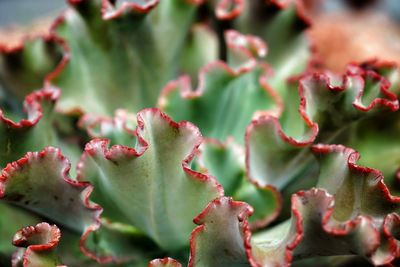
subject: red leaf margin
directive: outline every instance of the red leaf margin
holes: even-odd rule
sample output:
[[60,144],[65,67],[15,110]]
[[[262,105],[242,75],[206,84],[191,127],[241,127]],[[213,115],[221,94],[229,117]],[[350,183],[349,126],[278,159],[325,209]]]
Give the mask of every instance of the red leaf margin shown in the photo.
[[[311,196],[320,196],[327,200],[327,207],[321,215],[321,226],[324,232],[330,235],[337,236],[345,236],[349,234],[359,226],[363,224],[370,226],[371,234],[371,243],[366,255],[375,264],[382,265],[388,265],[395,259],[400,258],[400,242],[397,238],[398,234],[397,228],[400,224],[400,216],[395,213],[390,213],[384,217],[379,227],[371,216],[362,214],[343,222],[339,222],[331,221],[335,207],[335,197],[327,192],[325,189],[313,188],[306,191],[300,191],[292,195],[291,201],[292,205],[292,218],[296,232],[294,238],[285,247],[285,253],[284,262],[281,262],[279,266],[290,266],[293,259],[293,253],[300,244],[304,238],[304,219],[299,206],[303,200]],[[247,203],[235,201],[227,197],[221,197],[209,203],[205,209],[193,220],[198,226],[192,232],[190,239],[190,255],[188,267],[193,267],[196,256],[196,236],[203,231],[205,226],[203,218],[205,218],[213,206],[220,204],[223,198],[232,206],[243,205],[247,207],[238,218],[242,223],[241,233],[243,237],[243,243],[249,263],[253,267],[260,267],[262,266],[255,258],[252,253],[252,243],[251,245],[252,232],[249,226],[248,218],[252,213],[252,208]],[[362,174],[366,177],[370,175],[383,195],[385,199],[396,207],[400,207],[400,197],[391,195],[383,180],[383,176],[381,172],[375,169],[365,167],[355,164],[360,157],[359,153],[352,149],[341,145],[332,145],[318,144],[311,147],[312,151],[317,154],[327,154],[335,152],[344,152],[348,155],[347,162],[347,167],[353,172]],[[388,251],[392,254],[382,261],[374,262],[373,255],[384,242],[388,243]]]
[[[304,140],[298,140],[286,134],[283,130],[278,116],[266,114],[255,119],[248,125],[245,135],[245,152],[246,156],[245,160],[247,175],[251,180],[255,180],[250,173],[250,137],[257,126],[271,123],[274,130],[284,143],[300,148],[311,145],[315,140],[319,132],[319,128],[318,123],[312,121],[306,112],[307,100],[305,92],[306,90],[305,86],[302,82],[303,79],[313,78],[319,82],[322,81],[328,91],[339,92],[347,90],[351,84],[347,81],[351,78],[357,78],[362,84],[362,86],[353,102],[353,107],[362,112],[367,112],[379,105],[389,109],[393,112],[399,110],[399,102],[396,95],[389,90],[391,85],[391,83],[384,77],[372,70],[367,68],[364,68],[363,65],[349,64],[347,72],[342,76],[341,85],[337,86],[333,85],[328,72],[313,73],[308,71],[298,77],[292,79],[291,82],[295,82],[295,80],[299,79],[298,93],[300,98],[300,102],[298,110],[301,118],[309,128],[311,131],[310,135]],[[380,91],[387,99],[378,97],[373,99],[368,106],[362,105],[362,99],[364,90],[365,78],[371,78],[380,83]]]
[[34,126],[39,122],[43,115],[42,105],[41,102],[47,101],[51,103],[55,103],[59,98],[61,93],[59,89],[53,88],[45,88],[47,89],[42,89],[34,92],[26,96],[24,102],[23,107],[24,105],[24,110],[27,114],[27,118],[21,120],[17,122],[11,119],[7,118],[1,108],[0,111],[0,121],[9,127],[15,129],[26,129],[30,128]]
[[[132,147],[121,145],[114,145],[109,148],[110,140],[102,138],[96,138],[87,143],[80,160],[77,165],[77,180],[82,182],[84,178],[82,174],[82,169],[88,157],[92,155],[96,146],[100,146],[105,159],[112,161],[116,154],[122,154],[126,157],[131,158],[141,157],[147,150],[149,143],[145,140],[141,134],[141,132],[144,128],[144,121],[140,115],[147,112],[160,117],[172,127],[178,130],[182,128],[188,128],[197,138],[197,139],[192,151],[182,160],[182,167],[184,172],[195,179],[204,183],[212,183],[219,193],[220,197],[224,195],[224,190],[223,188],[214,177],[206,173],[201,173],[194,170],[190,167],[190,164],[193,159],[199,152],[199,147],[204,140],[204,138],[201,134],[199,129],[193,124],[187,121],[182,121],[178,123],[174,121],[167,115],[156,108],[148,108],[142,110],[137,113],[137,128],[133,133],[128,131],[128,134],[133,134],[137,137],[137,141],[139,145],[139,149]],[[99,257],[88,250],[85,250],[84,253],[91,258],[94,259],[100,263],[107,263],[117,261],[113,256]],[[104,117],[99,117],[100,123],[102,119],[109,120]],[[96,230],[87,233],[86,238],[89,234]]]
[[69,162],[61,153],[60,149],[52,147],[47,147],[39,152],[29,152],[23,157],[18,160],[8,164],[1,172],[0,179],[0,200],[4,197],[5,189],[4,183],[6,183],[9,177],[14,172],[24,168],[29,163],[30,159],[36,157],[41,158],[45,157],[47,153],[56,153],[57,159],[63,163],[64,167],[61,174],[66,185],[80,189],[82,189],[81,196],[82,205],[88,210],[95,213],[92,224],[87,227],[82,234],[79,242],[80,248],[84,254],[100,263],[109,261],[111,259],[102,259],[95,257],[93,253],[87,248],[85,244],[89,234],[100,228],[100,216],[103,210],[100,205],[90,202],[89,198],[93,190],[93,187],[90,183],[73,180],[69,177],[69,173],[71,166]]
[[167,257],[166,257],[162,259],[155,259],[149,262],[148,267],[160,267],[170,265],[176,267],[182,267],[182,265],[177,261],[171,258]]
[[[12,242],[14,246],[21,247],[26,247],[26,249],[22,256],[22,263],[24,267],[29,265],[29,258],[32,253],[49,251],[49,252],[53,250],[57,247],[61,237],[61,233],[59,229],[56,225],[50,225],[47,223],[42,222],[34,226],[25,227],[19,230],[15,235]],[[29,239],[33,236],[42,234],[46,234],[49,231],[51,236],[47,235],[43,238],[49,239],[46,243],[40,244],[29,245]],[[13,255],[12,262],[13,267],[16,267],[20,259],[14,258],[18,255],[18,251]],[[56,267],[65,267],[63,264]]]
[[[244,172],[246,181],[253,185],[258,189],[262,189],[266,191],[271,191],[274,195],[275,200],[277,204],[277,208],[275,210],[272,214],[253,222],[249,224],[252,231],[263,228],[272,222],[277,218],[280,213],[282,209],[282,196],[278,190],[274,186],[268,185],[264,186],[260,185],[257,181],[251,179],[246,175],[246,171],[244,166]],[[243,149],[242,147],[234,143],[233,138],[228,138],[224,143],[218,140],[213,138],[205,138],[204,143],[209,143],[219,148],[224,149],[227,147],[231,146],[241,154]],[[207,167],[199,160],[198,160],[201,170],[208,172]],[[200,147],[199,154],[203,153]]]
[[159,108],[163,110],[169,94],[176,90],[179,90],[182,98],[185,99],[194,99],[199,98],[204,94],[206,76],[214,69],[220,69],[226,72],[234,78],[249,72],[259,65],[263,70],[263,74],[259,77],[259,82],[261,86],[265,91],[275,102],[277,107],[276,110],[264,111],[258,112],[255,116],[267,115],[272,114],[279,117],[283,110],[283,102],[279,94],[272,88],[270,86],[267,81],[272,71],[270,67],[267,64],[258,62],[256,57],[264,57],[267,53],[267,46],[264,41],[257,37],[250,35],[244,35],[234,30],[228,30],[224,32],[227,43],[227,47],[233,52],[237,52],[243,54],[247,59],[243,64],[236,69],[230,66],[225,61],[217,60],[206,65],[200,69],[198,76],[198,83],[197,88],[193,89],[191,83],[190,77],[187,75],[183,75],[177,79],[169,82],[161,91],[157,106]]
[[[0,43],[0,53],[9,54],[21,52],[25,47],[25,43],[32,40],[40,39],[46,42],[53,42],[61,47],[63,55],[60,61],[54,69],[45,76],[43,84],[44,89],[49,90],[54,90],[54,87],[51,82],[62,72],[71,59],[70,49],[65,39],[61,38],[56,32],[56,30],[65,20],[65,13],[69,11],[67,9],[55,18],[47,33],[33,36],[26,35],[19,43],[10,47],[4,44]],[[135,3],[123,1],[122,5],[117,10],[110,14],[109,10],[114,6],[110,0],[102,0],[100,13],[101,12],[103,20],[117,19],[127,13],[136,14],[146,14],[152,11],[158,4],[160,0],[151,0],[147,3],[142,5]],[[81,115],[85,113],[79,108],[75,108],[73,109],[64,111],[59,109],[58,111],[65,114],[74,114]],[[69,5],[75,8],[87,0],[66,0]],[[202,4],[204,0],[181,0],[189,4],[198,5]]]

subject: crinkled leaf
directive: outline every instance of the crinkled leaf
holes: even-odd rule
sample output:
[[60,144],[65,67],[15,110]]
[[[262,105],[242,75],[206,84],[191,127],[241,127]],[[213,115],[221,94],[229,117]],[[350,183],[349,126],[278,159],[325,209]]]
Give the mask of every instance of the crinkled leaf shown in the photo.
[[171,258],[165,258],[161,259],[157,259],[153,260],[149,263],[148,267],[182,267],[182,265],[178,262],[175,260]]
[[55,37],[45,37],[27,41],[22,45],[17,46],[12,49],[6,49],[0,45],[0,84],[4,91],[7,92],[8,98],[6,101],[10,104],[14,104],[12,101],[13,98],[18,101],[22,101],[26,95],[37,89],[42,88],[45,77],[55,69],[60,62],[62,57],[62,47]]
[[0,178],[0,196],[1,200],[39,214],[82,234],[82,244],[90,232],[96,230],[99,225],[98,218],[101,211],[101,207],[90,203],[88,199],[92,189],[90,185],[72,180],[68,176],[70,165],[68,161],[61,155],[59,150],[51,147],[48,147],[40,152],[29,152],[23,158],[9,164],[2,171]]
[[10,241],[16,232],[23,227],[27,225],[34,225],[40,222],[40,218],[38,216],[29,213],[23,210],[19,209],[14,206],[4,203],[0,203],[0,252],[9,255],[11,255],[14,250],[15,252],[15,247],[13,247]]
[[8,163],[18,159],[23,156],[26,152],[31,151],[40,150],[50,144],[54,144],[56,141],[55,133],[51,126],[54,106],[60,92],[55,89],[45,89],[35,92],[34,92],[27,96],[24,103],[24,109],[27,111],[26,118],[20,119],[16,122],[13,121],[14,118],[9,118],[10,114],[1,109],[0,110],[0,166],[4,166]]
[[264,226],[277,217],[281,207],[281,201],[280,194],[273,188],[268,186],[262,187],[247,178],[245,172],[244,153],[243,148],[233,142],[233,140],[229,140],[225,143],[221,143],[215,140],[207,139],[200,147],[200,153],[198,157],[198,165],[207,170],[212,175],[217,178],[218,182],[223,186],[226,196],[231,196],[236,200],[243,201],[251,205],[254,209],[254,214],[249,219],[251,227],[255,228]]
[[112,144],[115,144],[129,146],[133,146],[136,142],[136,136],[134,131],[137,125],[136,119],[136,115],[120,109],[116,111],[113,118],[94,116],[96,115],[86,115],[81,118],[79,122],[80,127],[86,130],[87,134],[92,138],[104,138],[109,139]]
[[210,28],[205,25],[201,24],[196,24],[192,26],[183,51],[183,53],[181,65],[181,69],[190,76],[193,82],[198,83],[197,79],[198,71],[205,65],[218,59],[218,52],[219,46],[217,36],[215,32]]
[[272,87],[284,97],[287,79],[295,75],[302,73],[307,67],[311,58],[310,57],[309,42],[304,30],[309,22],[299,13],[298,6],[295,5],[294,1],[284,7],[275,1],[253,0],[255,1],[244,1],[244,6],[242,12],[234,21],[235,28],[243,33],[252,34],[261,38],[268,44],[269,52],[266,58],[266,62],[271,65],[274,71],[274,75],[269,82]]
[[293,261],[322,256],[347,255],[359,255],[369,259],[375,265],[388,264],[399,257],[399,243],[396,227],[400,222],[398,215],[391,212],[397,212],[400,204],[400,199],[391,196],[383,181],[383,176],[379,171],[355,165],[360,155],[352,149],[335,145],[316,145],[312,147],[320,165],[320,173],[318,179],[318,186],[327,189],[313,189],[306,191],[300,191],[292,196],[292,215],[290,219],[270,229],[257,233],[252,236],[248,224],[248,217],[251,213],[247,205],[234,205],[226,198],[215,200],[196,218],[194,222],[203,224],[192,232],[191,245],[191,259],[188,266],[215,266],[226,266],[244,265],[255,266],[289,266]]
[[[252,214],[252,208],[245,203],[241,202],[237,202],[227,197],[223,197],[215,200],[208,205],[194,220],[199,226],[192,232],[191,239],[191,254],[188,266],[204,267],[241,266],[248,266],[246,254],[247,245],[246,232],[250,230],[247,221],[247,217]],[[242,242],[245,237],[246,241]]]
[[299,173],[311,164],[313,160],[308,147],[315,141],[328,143],[340,139],[340,142],[346,141],[345,131],[351,123],[375,114],[385,114],[389,111],[396,111],[398,107],[398,101],[395,95],[389,91],[390,85],[389,81],[372,70],[367,70],[354,66],[349,66],[347,73],[341,78],[327,74],[319,74],[307,75],[300,79],[299,88],[299,98],[292,89],[288,94],[288,98],[285,103],[292,105],[299,102],[299,115],[294,113],[292,108],[285,110],[280,120],[272,116],[265,116],[253,121],[247,130],[246,144],[247,148],[247,156],[246,160],[249,176],[263,185],[270,184],[282,189]]
[[88,238],[86,242],[86,246],[92,254],[92,257],[103,263],[114,262],[118,264],[126,263],[129,264],[137,264],[148,261],[156,256],[160,254],[160,250],[152,240],[132,226],[119,223],[113,223],[105,219],[101,219],[101,227],[91,235]]
[[147,109],[138,113],[137,122],[138,126],[136,133],[138,141],[135,148],[118,145],[108,148],[109,140],[96,139],[87,144],[82,160],[79,166],[79,180],[89,180],[97,189],[93,192],[93,199],[104,207],[104,216],[112,220],[132,225],[149,236],[164,249],[172,250],[180,248],[186,244],[188,236],[193,228],[192,219],[209,201],[223,194],[222,188],[212,177],[193,171],[190,167],[190,163],[203,139],[195,126],[187,122],[175,123],[168,117],[156,109]]
[[59,259],[55,251],[61,237],[61,233],[57,226],[53,225],[52,226],[46,223],[40,223],[34,226],[30,226],[23,228],[16,233],[12,241],[15,246],[25,248],[21,249],[14,254],[12,262],[12,267],[38,267],[36,266],[45,267],[62,267]]
[[191,89],[190,80],[186,75],[177,80],[169,83],[164,89],[159,102],[159,106],[176,120],[187,120],[196,124],[206,136],[220,140],[224,140],[229,136],[233,136],[238,143],[243,142],[244,128],[251,120],[256,111],[267,111],[274,114],[279,113],[279,107],[277,97],[274,93],[264,82],[268,74],[268,68],[264,65],[257,63],[255,56],[264,56],[267,49],[260,39],[250,36],[244,36],[234,31],[227,31],[226,36],[230,53],[229,65],[219,61],[208,64],[200,71],[198,88]]
[[85,112],[112,115],[115,109],[122,108],[136,112],[145,107],[154,106],[159,92],[165,83],[175,76],[178,70],[181,57],[181,51],[196,9],[195,5],[189,1],[175,0],[170,1],[130,2],[120,4],[116,1],[88,0],[90,1],[70,1],[71,7],[56,24],[54,31],[66,41],[71,55],[70,60],[60,74],[52,79],[52,83],[63,89],[63,95],[58,107],[62,110],[71,112],[79,110]]

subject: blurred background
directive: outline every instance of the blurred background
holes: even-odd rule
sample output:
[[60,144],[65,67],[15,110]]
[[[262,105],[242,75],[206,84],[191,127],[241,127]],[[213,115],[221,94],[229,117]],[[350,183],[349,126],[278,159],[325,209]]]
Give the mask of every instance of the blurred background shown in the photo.
[[51,16],[56,15],[67,6],[64,0],[0,0],[0,25],[3,26],[19,23],[23,24],[28,23],[35,19],[39,17],[46,16]]

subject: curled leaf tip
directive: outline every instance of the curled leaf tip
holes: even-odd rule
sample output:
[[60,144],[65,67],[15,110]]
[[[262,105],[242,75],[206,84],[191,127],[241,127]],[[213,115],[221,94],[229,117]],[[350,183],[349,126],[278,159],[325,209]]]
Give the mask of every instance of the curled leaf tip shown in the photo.
[[173,259],[168,257],[161,259],[155,259],[149,262],[148,267],[182,267],[182,265],[180,263]]
[[12,244],[20,248],[13,254],[12,261],[12,266],[15,267],[19,266],[28,267],[34,267],[38,266],[43,267],[60,267],[65,266],[60,264],[60,262],[55,252],[61,237],[61,233],[59,229],[56,225],[50,225],[47,223],[42,222],[34,226],[25,227],[18,231],[13,238]]

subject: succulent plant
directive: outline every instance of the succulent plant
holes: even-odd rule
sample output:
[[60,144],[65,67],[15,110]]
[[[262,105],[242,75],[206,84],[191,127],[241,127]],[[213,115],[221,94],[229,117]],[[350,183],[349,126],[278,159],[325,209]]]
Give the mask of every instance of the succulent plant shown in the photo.
[[400,48],[394,44],[400,40],[400,26],[386,1],[359,1],[165,0],[128,1],[102,0],[68,0],[69,8],[53,20],[44,18],[39,26],[0,31],[0,128],[0,266],[27,267],[76,266],[221,267],[250,266],[254,267],[297,266],[396,266],[400,261],[400,144],[399,140]]

